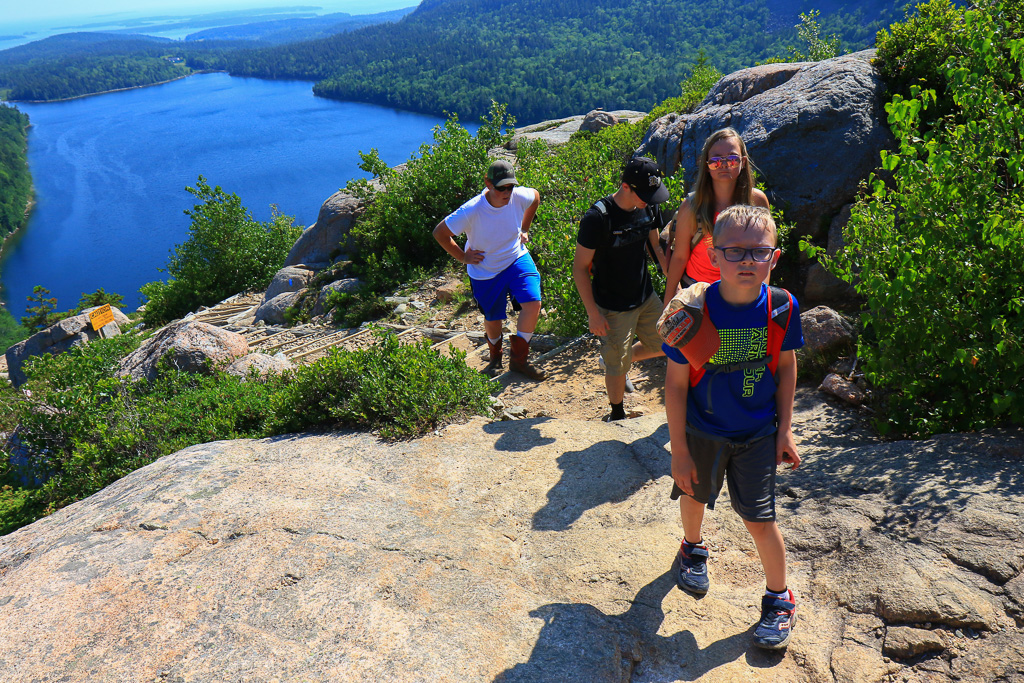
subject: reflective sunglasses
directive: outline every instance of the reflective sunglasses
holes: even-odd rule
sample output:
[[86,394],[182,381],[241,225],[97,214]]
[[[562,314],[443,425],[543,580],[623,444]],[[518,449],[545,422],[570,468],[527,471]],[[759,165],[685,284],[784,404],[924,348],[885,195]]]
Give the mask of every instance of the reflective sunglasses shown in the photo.
[[494,189],[495,191],[504,193],[506,192],[510,192],[517,186],[513,184],[508,184],[503,186],[497,187],[497,185]]
[[726,167],[731,169],[739,166],[741,161],[741,157],[737,155],[730,155],[723,157],[709,157],[707,164],[711,170],[718,170],[724,163]]
[[750,259],[756,262],[768,262],[771,258],[776,249],[775,247],[757,247],[749,249],[738,247],[717,247],[716,245],[715,249],[722,252],[726,261],[733,262],[739,262]]

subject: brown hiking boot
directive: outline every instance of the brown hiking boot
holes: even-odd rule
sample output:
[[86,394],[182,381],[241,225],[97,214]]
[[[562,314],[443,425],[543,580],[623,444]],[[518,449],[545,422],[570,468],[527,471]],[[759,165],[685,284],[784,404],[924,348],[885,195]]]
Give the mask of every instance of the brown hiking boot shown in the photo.
[[539,381],[546,379],[546,373],[530,364],[527,359],[529,352],[529,342],[517,335],[511,335],[510,340],[511,351],[509,367],[511,371],[517,372],[532,380]]
[[501,373],[503,367],[502,354],[502,339],[500,336],[496,344],[492,344],[485,334],[485,340],[487,344],[489,352],[489,362],[480,372],[489,377],[493,377]]

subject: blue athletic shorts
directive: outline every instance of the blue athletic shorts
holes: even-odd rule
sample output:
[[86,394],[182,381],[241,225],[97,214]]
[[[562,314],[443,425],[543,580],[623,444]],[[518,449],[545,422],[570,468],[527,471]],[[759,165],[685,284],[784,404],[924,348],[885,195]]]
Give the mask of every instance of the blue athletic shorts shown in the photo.
[[526,253],[493,278],[482,280],[470,278],[473,295],[482,310],[486,321],[503,320],[507,317],[507,304],[509,294],[521,303],[541,301],[540,275],[530,254]]

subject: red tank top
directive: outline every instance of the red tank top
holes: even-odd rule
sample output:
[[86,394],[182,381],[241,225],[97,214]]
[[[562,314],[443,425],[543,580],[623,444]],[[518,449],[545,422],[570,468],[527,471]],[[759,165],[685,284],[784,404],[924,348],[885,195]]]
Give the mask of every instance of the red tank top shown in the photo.
[[[720,270],[712,264],[708,255],[707,250],[713,247],[712,233],[708,232],[703,236],[698,244],[691,249],[691,253],[684,273],[695,281],[712,283],[720,279]],[[718,212],[713,216],[713,221],[717,220]]]

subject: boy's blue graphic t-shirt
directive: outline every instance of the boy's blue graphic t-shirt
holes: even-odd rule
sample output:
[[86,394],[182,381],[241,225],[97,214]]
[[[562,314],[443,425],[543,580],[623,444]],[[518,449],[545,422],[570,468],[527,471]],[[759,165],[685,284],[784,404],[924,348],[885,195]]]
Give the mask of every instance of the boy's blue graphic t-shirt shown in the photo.
[[[737,440],[749,439],[776,422],[776,383],[768,366],[724,373],[705,372],[697,386],[688,387],[687,422],[694,428],[703,432]],[[712,363],[722,365],[762,359],[767,355],[767,305],[768,289],[764,284],[757,299],[748,305],[734,306],[724,301],[719,292],[717,281],[708,288],[705,299],[708,313],[720,336],[721,346],[711,359]],[[791,318],[781,347],[783,351],[799,348],[804,344],[798,303],[794,297]],[[664,343],[663,348],[670,361],[684,364],[688,361],[679,350]]]

